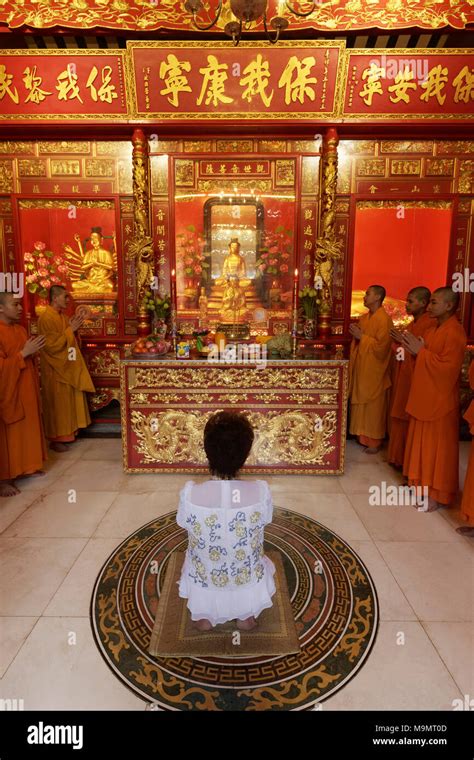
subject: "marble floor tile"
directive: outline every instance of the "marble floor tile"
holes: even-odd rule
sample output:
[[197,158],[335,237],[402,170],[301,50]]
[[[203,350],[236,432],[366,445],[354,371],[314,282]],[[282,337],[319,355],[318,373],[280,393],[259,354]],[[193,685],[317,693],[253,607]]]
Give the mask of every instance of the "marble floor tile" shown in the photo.
[[28,491],[16,495],[16,496],[5,498],[2,497],[0,501],[0,534],[4,531],[37,500],[41,499],[41,495],[36,492]]
[[[88,538],[92,535],[116,497],[118,492],[98,491],[78,491],[75,495],[61,491],[53,491],[46,495],[42,495],[5,531],[4,536],[67,538],[82,537]],[[76,499],[70,502],[70,498]]]
[[421,621],[438,622],[467,622],[473,620],[474,602],[474,554],[466,544],[447,542],[410,542],[377,542],[376,543],[392,573]]
[[50,490],[68,492],[71,488],[80,491],[88,491],[92,490],[101,491],[120,491],[123,483],[125,482],[126,476],[123,470],[122,463],[108,460],[84,460],[80,459],[72,464],[58,479],[53,482]]
[[344,492],[348,494],[357,493],[368,493],[368,490],[371,486],[378,485],[384,480],[388,485],[401,485],[403,482],[402,476],[395,470],[387,464],[381,462],[377,463],[371,462],[364,464],[357,462],[347,462],[346,465],[344,475],[337,477]]
[[81,457],[81,461],[98,460],[107,460],[119,462],[122,462],[122,444],[121,439],[113,438],[115,439],[92,439],[90,444]]
[[32,617],[0,617],[0,678],[2,678],[7,669],[33,628],[38,618],[34,616]]
[[103,660],[94,641],[88,618],[74,617],[42,617],[11,664],[0,685],[0,694],[2,698],[14,697],[24,699],[24,710],[144,710],[145,703],[120,682]]
[[95,530],[94,538],[117,538],[118,542],[137,530],[144,525],[160,516],[178,509],[178,494],[173,490],[172,492],[133,493],[122,493],[117,496],[110,508]]
[[371,541],[362,541],[352,540],[349,545],[359,556],[365,565],[374,583],[378,600],[380,620],[385,621],[397,621],[418,620],[416,615],[403,592],[397,583],[376,545]]
[[91,598],[95,582],[103,565],[121,540],[105,538],[94,538],[89,541],[71,568],[43,613],[43,616],[61,617],[74,616],[89,617]]
[[461,692],[420,623],[406,621],[402,622],[381,622],[373,649],[366,662],[353,679],[342,689],[323,703],[322,710],[372,710],[376,711],[397,710],[423,710],[444,711],[453,709],[453,700],[461,698]]
[[449,671],[463,694],[474,695],[474,628],[471,623],[437,622],[427,622],[423,625],[434,646],[435,646]]
[[438,541],[458,543],[463,541],[462,537],[458,535],[450,524],[440,514],[441,510],[433,513],[421,512],[411,505],[396,506],[386,505],[369,505],[369,494],[355,493],[348,495],[351,503],[373,539],[379,541]]
[[0,575],[1,581],[0,604],[0,616],[36,616],[41,615],[86,544],[88,540],[77,538],[19,538],[1,536],[0,541]]
[[325,494],[303,492],[291,496],[285,493],[274,495],[273,500],[274,506],[287,509],[307,515],[335,532],[346,541],[359,540],[371,540],[368,533],[346,495],[337,493]]

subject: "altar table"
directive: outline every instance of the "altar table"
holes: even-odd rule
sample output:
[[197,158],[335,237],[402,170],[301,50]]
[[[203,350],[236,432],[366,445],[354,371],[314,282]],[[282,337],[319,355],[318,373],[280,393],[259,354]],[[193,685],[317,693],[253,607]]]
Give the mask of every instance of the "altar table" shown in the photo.
[[202,360],[181,360],[171,357],[160,360],[132,359],[122,360],[120,369],[123,458],[124,470],[130,473],[151,472],[178,472],[203,473],[208,472],[203,444],[203,432],[206,421],[216,411],[225,409],[246,412],[255,430],[255,440],[244,471],[248,473],[276,474],[341,474],[344,468],[348,379],[348,361],[343,359],[310,360],[306,359],[270,360],[263,369],[249,363],[215,364]]

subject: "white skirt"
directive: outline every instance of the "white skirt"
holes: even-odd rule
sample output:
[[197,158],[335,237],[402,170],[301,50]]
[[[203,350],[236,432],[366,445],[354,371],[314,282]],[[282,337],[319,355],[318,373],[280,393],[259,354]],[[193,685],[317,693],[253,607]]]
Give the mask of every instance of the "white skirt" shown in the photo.
[[188,600],[187,605],[193,621],[204,619],[209,620],[213,626],[225,623],[234,619],[245,620],[250,617],[258,617],[263,610],[271,607],[273,603],[271,598],[276,590],[274,579],[275,567],[272,561],[265,555],[262,559],[265,567],[265,572],[263,578],[252,586],[230,589],[224,588],[205,588],[199,587],[188,578],[185,559],[179,585],[179,596]]

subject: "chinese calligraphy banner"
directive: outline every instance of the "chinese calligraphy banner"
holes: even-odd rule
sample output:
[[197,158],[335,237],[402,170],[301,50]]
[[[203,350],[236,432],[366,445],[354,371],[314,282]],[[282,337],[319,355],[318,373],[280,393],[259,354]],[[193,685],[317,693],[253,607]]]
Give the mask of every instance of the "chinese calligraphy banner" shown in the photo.
[[82,51],[0,51],[0,119],[62,119],[116,119],[129,115],[125,89],[125,51],[110,52]]
[[[72,29],[90,29],[95,28],[146,31],[162,29],[188,31],[193,29],[189,13],[185,8],[184,0],[169,0],[159,5],[158,0],[80,0],[51,0],[41,3],[36,0],[2,0],[0,11],[0,23],[12,29],[27,26],[41,30],[57,26]],[[426,29],[439,29],[447,25],[461,29],[474,22],[474,9],[470,0],[343,0],[339,2],[316,2],[314,12],[307,18],[295,16],[285,6],[277,11],[288,18],[292,29],[319,29],[325,31],[336,31],[373,28],[384,29],[397,29],[415,26]],[[210,0],[197,16],[202,27],[212,21],[217,7],[217,0]],[[221,32],[230,14],[225,5],[221,20],[210,32]],[[275,2],[269,2],[269,19],[276,12],[277,6]],[[255,31],[263,31],[263,25],[261,19],[255,26]],[[307,10],[308,4],[298,4],[295,0],[294,7]]]
[[381,119],[461,119],[474,118],[474,56],[470,50],[447,50],[439,51],[414,49],[402,53],[398,50],[373,51],[371,55],[365,51],[351,51],[346,53],[345,101],[342,117]]
[[266,43],[241,43],[238,49],[226,43],[162,43],[130,42],[127,47],[132,57],[136,117],[163,118],[230,118],[260,119],[317,118],[335,116],[338,110],[340,73],[344,48],[341,42],[283,42],[272,48]]

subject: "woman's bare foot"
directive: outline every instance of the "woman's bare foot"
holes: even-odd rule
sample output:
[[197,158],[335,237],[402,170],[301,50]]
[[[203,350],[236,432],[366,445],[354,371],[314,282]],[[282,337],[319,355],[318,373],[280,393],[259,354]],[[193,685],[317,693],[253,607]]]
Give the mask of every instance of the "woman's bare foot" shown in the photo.
[[69,450],[67,445],[65,443],[59,442],[50,442],[50,447],[53,451],[61,453]]
[[8,481],[0,481],[0,497],[11,497],[21,492],[16,486],[13,480]]
[[197,630],[202,631],[207,631],[212,630],[213,627],[210,621],[206,619],[202,619],[198,621],[194,621],[194,626]]
[[255,628],[258,624],[254,616],[252,616],[244,620],[237,620],[237,628],[240,630],[249,631]]

